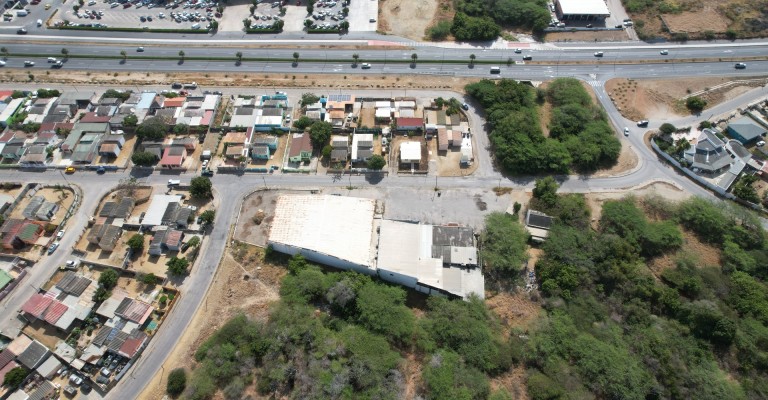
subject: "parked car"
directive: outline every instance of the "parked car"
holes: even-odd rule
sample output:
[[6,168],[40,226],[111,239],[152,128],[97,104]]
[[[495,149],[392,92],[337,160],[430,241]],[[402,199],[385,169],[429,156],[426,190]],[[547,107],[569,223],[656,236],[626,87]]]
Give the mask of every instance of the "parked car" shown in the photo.
[[465,110],[469,110],[469,105],[467,103],[463,103],[462,106],[463,109]]
[[57,239],[61,239],[65,233],[67,231],[64,229],[62,229],[58,231],[56,237]]
[[767,142],[760,140],[762,141],[759,141],[755,144],[759,147],[761,147],[765,145],[766,143]]
[[69,174],[73,174],[75,171],[75,167],[70,166],[65,169],[65,173]]
[[54,242],[48,249],[48,255],[50,255],[54,252],[56,251],[56,250],[59,246],[59,242]]

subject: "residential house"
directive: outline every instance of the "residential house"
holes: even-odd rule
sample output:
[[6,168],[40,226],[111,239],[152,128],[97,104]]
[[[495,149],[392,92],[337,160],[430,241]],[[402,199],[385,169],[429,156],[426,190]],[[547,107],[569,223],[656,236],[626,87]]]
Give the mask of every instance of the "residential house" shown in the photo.
[[470,137],[466,137],[461,140],[460,153],[461,151],[460,165],[467,166],[471,165],[474,160],[472,145]]
[[436,129],[438,144],[438,151],[446,151],[449,149],[450,143],[448,135],[448,131],[445,126],[441,126]]
[[131,197],[124,197],[118,202],[114,201],[110,201],[106,202],[99,213],[99,217],[125,219],[129,217],[132,211],[135,206],[135,200]]
[[400,145],[400,164],[410,168],[418,168],[419,164],[421,160],[421,142],[411,141],[406,142],[402,142]]
[[21,138],[13,138],[7,142],[0,152],[0,156],[3,160],[3,162],[18,162],[21,157],[23,156],[26,151],[25,144],[25,140]]
[[34,146],[29,146],[23,156],[20,157],[18,162],[23,166],[41,166],[45,165],[48,157],[46,147],[48,146],[42,145],[32,145]]
[[161,227],[157,227],[153,234],[153,237],[150,244],[148,252],[150,255],[157,256],[161,255],[164,251],[179,251],[181,246],[184,235],[182,231],[171,229],[162,225]]
[[96,245],[101,249],[105,251],[113,251],[122,232],[121,226],[111,224],[108,219],[100,218],[100,221],[95,224],[91,229],[91,231],[87,237],[87,240],[91,243]]
[[269,148],[269,150],[273,152],[277,150],[277,148],[279,141],[276,136],[254,136],[252,140],[252,146],[265,146]]
[[181,195],[153,195],[151,202],[141,223],[145,229],[161,225],[168,222],[167,210],[171,207],[177,207],[181,200]]
[[424,125],[423,123],[423,119],[419,118],[400,117],[396,119],[396,129],[399,131],[419,131],[423,130]]
[[98,103],[98,98],[97,93],[85,91],[68,91],[61,94],[59,98],[59,105],[69,107],[71,114],[75,114],[79,110],[91,111]]
[[263,108],[257,113],[253,127],[254,131],[269,132],[275,129],[283,130],[283,108]]
[[34,245],[43,233],[44,229],[45,223],[43,222],[12,218],[5,221],[0,228],[2,247],[9,250],[13,249],[18,250],[23,248],[28,245]]
[[719,138],[713,130],[708,129],[704,129],[699,136],[694,144],[684,152],[684,157],[690,164],[694,172],[710,175],[718,175],[730,168],[732,160],[725,147],[725,142]]
[[183,147],[186,151],[190,152],[194,152],[198,144],[198,140],[196,138],[188,137],[182,138],[174,138],[171,143],[171,146],[179,146]]
[[269,160],[271,155],[269,146],[265,145],[254,145],[251,149],[251,156],[253,160]]
[[162,157],[159,163],[161,167],[170,169],[177,168],[181,168],[186,157],[186,148],[179,146],[172,146],[165,149]]
[[312,151],[312,145],[310,136],[307,132],[303,134],[294,134],[291,140],[289,152],[289,161],[294,163],[307,162],[311,159]]
[[99,115],[95,112],[88,112],[83,114],[81,118],[77,121],[83,123],[109,123],[112,117],[111,115]]
[[52,219],[59,207],[56,203],[46,201],[43,196],[35,196],[30,199],[28,204],[23,211],[22,214],[26,219],[35,219],[43,221],[49,221]]
[[352,138],[352,145],[351,158],[353,162],[365,162],[374,154],[374,138],[373,134],[354,134]]
[[24,98],[17,98],[19,99],[14,99],[4,107],[0,113],[0,128],[5,129],[9,124],[9,122],[13,120],[17,113],[22,107],[27,100]]
[[120,154],[121,150],[120,146],[116,143],[104,143],[99,146],[98,154],[103,157],[117,158]]
[[526,213],[525,224],[525,228],[531,235],[532,240],[536,242],[541,242],[545,241],[553,224],[553,218],[541,212],[530,209]]
[[43,123],[45,118],[49,113],[55,106],[58,99],[57,97],[52,97],[50,98],[39,98],[33,101],[31,106],[27,112],[27,116],[23,123],[25,124],[34,123]]
[[766,128],[756,121],[748,116],[744,116],[728,124],[727,129],[728,134],[740,142],[745,145],[755,142],[766,136]]
[[348,137],[339,135],[332,135],[330,143],[332,150],[330,157],[331,161],[336,162],[346,162],[348,157],[349,148]]

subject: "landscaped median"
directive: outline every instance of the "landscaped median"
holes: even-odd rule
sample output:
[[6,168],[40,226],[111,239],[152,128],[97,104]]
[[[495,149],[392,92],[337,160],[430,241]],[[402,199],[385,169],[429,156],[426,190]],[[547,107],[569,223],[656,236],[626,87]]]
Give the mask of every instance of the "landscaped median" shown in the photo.
[[56,27],[51,27],[48,29],[73,30],[96,31],[108,31],[131,32],[141,32],[164,33],[202,34],[206,34],[210,31],[203,29],[148,29],[138,28],[116,27],[99,27],[79,26],[64,25]]

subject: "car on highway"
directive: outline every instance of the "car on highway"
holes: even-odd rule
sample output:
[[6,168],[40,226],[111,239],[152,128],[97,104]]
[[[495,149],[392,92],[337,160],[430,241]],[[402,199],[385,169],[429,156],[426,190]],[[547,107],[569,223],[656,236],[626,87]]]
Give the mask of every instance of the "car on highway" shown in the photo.
[[51,67],[52,68],[56,68],[56,69],[64,67],[63,66],[63,62],[60,60],[58,60],[52,64]]
[[524,57],[523,55],[523,60],[532,60],[532,56],[530,55],[525,55]]
[[75,171],[76,170],[75,167],[70,166],[65,169],[65,173],[69,174],[73,174]]
[[743,63],[739,62],[741,63],[736,63],[735,66],[736,69],[745,69],[747,67],[746,63]]
[[362,63],[361,66],[362,69],[369,69],[371,68],[371,64],[367,63]]
[[596,57],[603,57],[604,53],[601,51],[597,51],[599,52],[595,52],[594,55]]
[[666,49],[662,50],[660,52],[661,55],[668,55],[669,53],[670,52]]
[[649,123],[649,121],[647,120],[640,120],[642,121],[638,121],[637,124],[638,127],[647,127]]
[[522,53],[522,49],[520,48],[516,48],[514,51],[514,53],[518,54]]
[[624,127],[624,134],[625,136],[629,136],[629,129],[628,127]]
[[35,62],[27,60],[28,61],[24,61],[24,66],[27,67],[33,67],[35,64]]
[[5,66],[6,64],[6,62],[4,61],[0,61],[0,67]]
[[144,52],[144,47],[139,47],[135,50],[138,52]]
[[25,28],[21,28],[17,30],[17,34],[27,34],[28,32]]

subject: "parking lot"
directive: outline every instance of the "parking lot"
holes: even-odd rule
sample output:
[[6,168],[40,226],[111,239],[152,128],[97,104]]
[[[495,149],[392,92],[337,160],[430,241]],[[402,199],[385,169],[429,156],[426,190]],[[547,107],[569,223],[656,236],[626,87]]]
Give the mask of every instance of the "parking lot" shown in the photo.
[[[243,15],[250,19],[252,28],[269,28],[277,19],[284,22],[283,32],[300,32],[306,29],[304,24],[307,19],[316,26],[325,26],[329,28],[339,25],[343,21],[349,21],[349,31],[375,31],[378,11],[378,0],[324,0],[315,2],[313,13],[309,16],[306,11],[306,0],[291,0],[284,2],[283,6],[285,13],[281,17],[279,3],[271,0],[263,0],[257,4],[253,12],[250,12],[251,2],[242,0],[227,3],[227,12],[222,19],[219,27],[219,31],[241,31],[243,27]],[[343,12],[345,8],[349,9],[347,15]]]
[[109,0],[96,1],[90,0],[77,11],[71,7],[65,7],[65,11],[56,16],[60,20],[79,25],[92,24],[98,27],[115,27],[157,29],[206,29],[210,21],[221,16],[217,11],[218,3],[213,1],[187,0],[189,1],[176,0],[167,3],[148,0],[138,0],[121,2]]
[[251,28],[271,28],[275,22],[281,20],[280,11],[280,2],[278,1],[271,2],[267,1],[256,0],[258,3],[252,15],[249,16],[252,22]]

